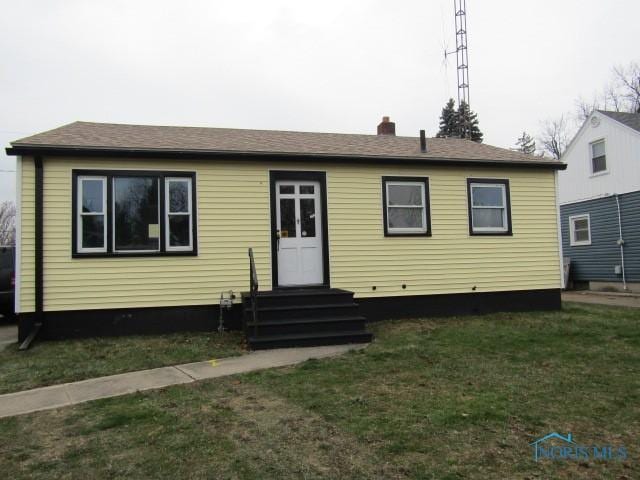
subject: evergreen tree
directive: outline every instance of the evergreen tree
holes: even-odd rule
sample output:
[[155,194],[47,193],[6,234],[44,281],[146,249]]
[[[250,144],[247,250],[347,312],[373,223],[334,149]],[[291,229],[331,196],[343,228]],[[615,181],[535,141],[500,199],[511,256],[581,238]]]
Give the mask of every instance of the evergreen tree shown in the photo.
[[456,116],[456,120],[458,132],[458,136],[461,138],[468,138],[476,142],[481,143],[483,140],[483,133],[480,131],[478,123],[477,114],[470,109],[467,103],[463,101],[459,106]]
[[455,101],[451,98],[450,98],[443,109],[440,118],[439,130],[435,137],[441,138],[454,137],[458,137],[458,129],[456,116],[457,114],[455,107]]
[[536,149],[535,140],[523,130],[522,136],[518,138],[516,143],[517,149],[523,153],[528,154],[534,154]]

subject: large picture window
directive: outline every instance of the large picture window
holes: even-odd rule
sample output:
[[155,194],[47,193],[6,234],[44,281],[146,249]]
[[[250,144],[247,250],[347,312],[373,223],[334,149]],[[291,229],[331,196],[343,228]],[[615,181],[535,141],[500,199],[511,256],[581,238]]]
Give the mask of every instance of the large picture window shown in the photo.
[[160,248],[160,231],[158,178],[154,176],[144,177],[127,177],[113,176],[113,224],[114,252],[158,252]]
[[385,236],[422,235],[430,235],[429,188],[428,177],[382,177],[383,193],[383,215]]
[[511,223],[509,181],[500,179],[468,179],[468,200],[470,235],[511,235]]
[[87,256],[99,256],[197,254],[195,214],[195,174],[178,172],[108,171],[74,171],[74,229],[73,254],[78,257]]

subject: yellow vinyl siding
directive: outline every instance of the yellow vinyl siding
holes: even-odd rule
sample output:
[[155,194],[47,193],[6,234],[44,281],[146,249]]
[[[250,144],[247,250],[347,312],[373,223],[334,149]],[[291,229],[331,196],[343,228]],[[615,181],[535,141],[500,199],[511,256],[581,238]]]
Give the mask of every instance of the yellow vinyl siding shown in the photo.
[[20,271],[19,284],[15,286],[19,291],[19,312],[35,312],[35,196],[35,168],[32,157],[17,160],[22,164],[16,168],[21,168],[19,191],[20,197],[20,258],[16,260],[20,265]]
[[[559,288],[559,261],[553,172],[548,170],[441,167],[423,167],[358,166],[334,164],[167,160],[44,159],[44,310],[59,310],[212,304],[217,303],[221,291],[232,289],[238,293],[248,288],[248,247],[254,248],[261,289],[271,289],[269,170],[319,170],[327,173],[331,282],[333,287],[353,290],[358,297],[471,292],[474,285],[477,292],[553,288]],[[198,257],[71,258],[71,170],[75,169],[135,169],[197,172]],[[381,179],[385,175],[429,176],[433,237],[383,237]],[[466,177],[509,178],[511,191],[513,236],[470,237],[468,231]],[[22,264],[21,305],[23,311],[33,311],[33,161],[25,158],[22,185]]]

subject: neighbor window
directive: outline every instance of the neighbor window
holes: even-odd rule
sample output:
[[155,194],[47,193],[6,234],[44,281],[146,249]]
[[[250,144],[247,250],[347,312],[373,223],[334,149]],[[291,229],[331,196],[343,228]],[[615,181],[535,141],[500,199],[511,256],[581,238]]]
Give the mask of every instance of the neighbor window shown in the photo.
[[582,215],[570,216],[569,218],[570,246],[591,245],[590,227],[590,214],[584,214]]
[[144,255],[151,254],[196,253],[194,210],[194,173],[119,171],[73,171],[76,200],[74,204],[74,255],[80,256],[101,255]]
[[386,236],[399,235],[430,235],[429,189],[428,178],[424,177],[383,177],[383,185],[384,231]]
[[473,235],[511,235],[510,203],[509,184],[508,180],[480,179],[468,179],[468,194],[470,225],[470,233]]
[[592,172],[594,174],[605,172],[607,171],[605,144],[605,140],[600,140],[590,144],[590,145]]

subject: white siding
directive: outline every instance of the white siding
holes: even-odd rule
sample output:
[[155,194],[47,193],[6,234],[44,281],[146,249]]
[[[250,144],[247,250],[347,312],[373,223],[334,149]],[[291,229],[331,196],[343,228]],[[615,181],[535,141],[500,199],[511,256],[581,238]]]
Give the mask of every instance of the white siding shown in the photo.
[[[600,121],[599,126],[593,126],[589,118],[580,130],[563,156],[562,160],[568,165],[567,170],[559,172],[560,196],[560,203],[563,204],[600,197],[616,193],[620,194],[640,190],[640,133],[596,111],[592,116],[596,116]],[[592,175],[591,170],[591,162],[590,143],[600,139],[605,139],[606,151],[607,173]]]

